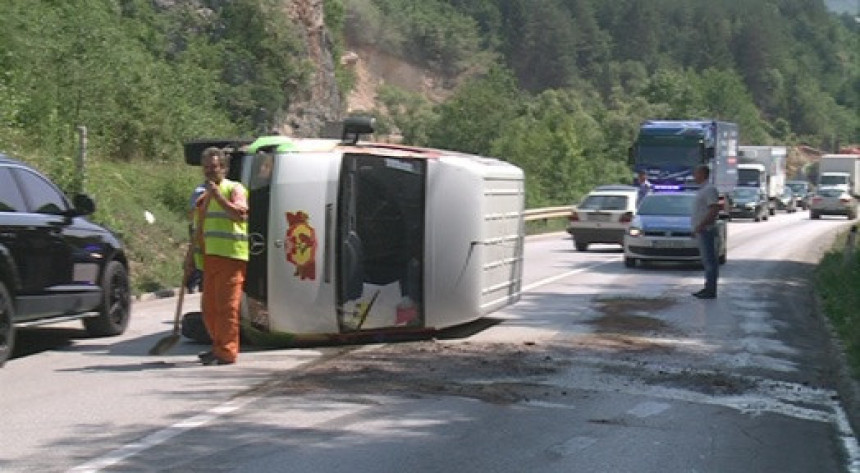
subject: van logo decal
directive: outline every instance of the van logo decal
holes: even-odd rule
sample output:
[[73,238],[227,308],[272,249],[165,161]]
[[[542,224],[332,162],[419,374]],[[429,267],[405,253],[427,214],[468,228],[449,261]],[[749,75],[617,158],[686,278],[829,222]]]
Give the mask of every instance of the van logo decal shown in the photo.
[[315,280],[316,267],[315,266],[316,258],[317,240],[314,229],[308,222],[309,218],[308,214],[302,210],[297,212],[287,212],[286,215],[288,226],[285,237],[285,252],[287,261],[296,266],[295,276],[302,280],[306,279]]

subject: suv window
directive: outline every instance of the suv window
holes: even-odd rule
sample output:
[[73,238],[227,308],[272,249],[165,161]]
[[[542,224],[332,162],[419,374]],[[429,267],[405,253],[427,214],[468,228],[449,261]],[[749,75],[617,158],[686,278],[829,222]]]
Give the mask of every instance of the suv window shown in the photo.
[[23,198],[15,181],[8,167],[0,167],[0,212],[17,212],[26,211],[26,207]]
[[66,201],[62,194],[46,180],[40,176],[28,170],[20,169],[14,169],[17,175],[21,184],[29,204],[29,210],[35,213],[54,214],[56,215],[64,213],[68,208]]

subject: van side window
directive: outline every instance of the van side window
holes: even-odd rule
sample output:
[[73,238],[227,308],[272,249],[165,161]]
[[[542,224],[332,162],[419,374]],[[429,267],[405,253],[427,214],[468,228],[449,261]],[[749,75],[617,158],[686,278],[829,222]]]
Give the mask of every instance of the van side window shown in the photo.
[[17,184],[14,180],[8,167],[0,167],[0,212],[20,212],[26,210],[24,201]]
[[15,172],[21,185],[29,206],[29,211],[34,213],[53,214],[58,215],[68,210],[68,205],[64,196],[53,186],[40,176],[28,170],[20,169],[16,169]]

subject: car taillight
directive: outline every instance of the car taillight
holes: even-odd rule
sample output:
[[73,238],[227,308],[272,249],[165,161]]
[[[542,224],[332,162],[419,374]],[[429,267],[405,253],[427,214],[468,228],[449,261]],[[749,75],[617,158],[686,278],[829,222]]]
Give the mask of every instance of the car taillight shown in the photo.
[[632,221],[633,217],[633,213],[631,212],[625,212],[620,218],[620,223],[629,223]]
[[573,222],[574,221],[578,221],[580,220],[578,215],[577,212],[573,211],[572,211],[570,216],[569,217],[569,221]]
[[840,198],[840,202],[844,204],[848,204],[851,203],[852,200],[847,198]]
[[822,198],[820,197],[814,197],[812,200],[813,203],[817,203],[822,201]]

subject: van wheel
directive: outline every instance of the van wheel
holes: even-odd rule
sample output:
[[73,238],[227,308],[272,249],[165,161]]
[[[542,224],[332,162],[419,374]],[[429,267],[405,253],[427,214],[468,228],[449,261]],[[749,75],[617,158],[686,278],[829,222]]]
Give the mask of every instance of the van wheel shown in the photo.
[[84,325],[88,334],[92,336],[113,336],[122,334],[127,327],[130,316],[130,294],[128,274],[124,265],[117,261],[112,261],[106,266],[102,279],[102,287],[103,297],[98,316],[83,319]]
[[820,215],[816,212],[810,212],[810,218],[813,219],[819,219],[820,217]]
[[635,258],[625,257],[624,259],[624,263],[625,267],[630,268],[631,268],[635,267],[637,262]]
[[10,296],[4,283],[0,282],[0,367],[2,367],[11,356],[14,348],[15,329],[14,322],[14,307]]
[[727,256],[726,254],[722,254],[721,256],[720,254],[718,261],[721,266],[727,262]]
[[575,245],[576,250],[582,252],[587,251],[588,245],[589,247],[588,243],[582,243],[576,242]]

